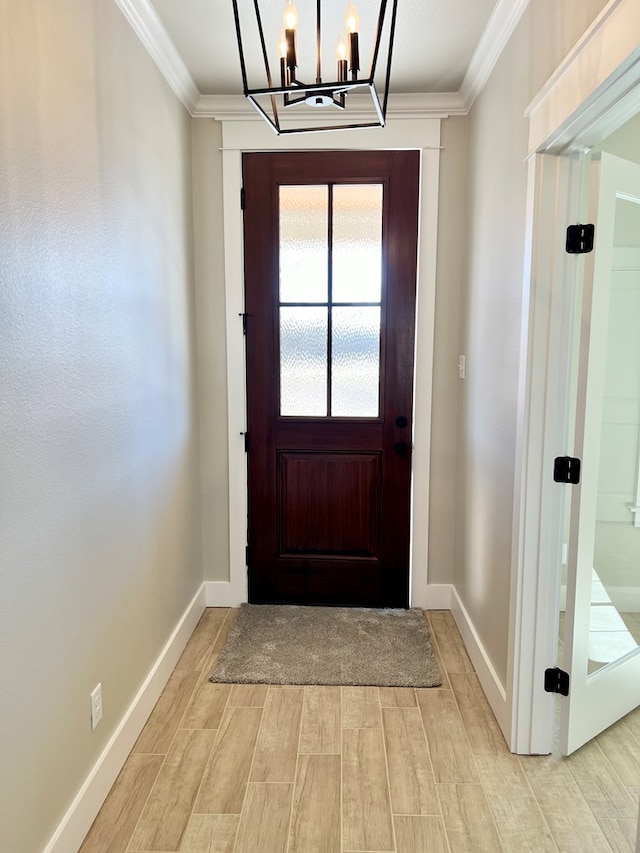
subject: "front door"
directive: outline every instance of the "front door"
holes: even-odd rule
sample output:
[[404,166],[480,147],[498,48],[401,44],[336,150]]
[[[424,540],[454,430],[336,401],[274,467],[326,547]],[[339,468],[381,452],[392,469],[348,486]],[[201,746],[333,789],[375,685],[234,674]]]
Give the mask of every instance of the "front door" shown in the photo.
[[409,603],[409,548],[414,336],[420,154],[416,151],[276,153],[243,155],[244,223],[249,507],[248,530],[249,601],[253,602],[407,607]]

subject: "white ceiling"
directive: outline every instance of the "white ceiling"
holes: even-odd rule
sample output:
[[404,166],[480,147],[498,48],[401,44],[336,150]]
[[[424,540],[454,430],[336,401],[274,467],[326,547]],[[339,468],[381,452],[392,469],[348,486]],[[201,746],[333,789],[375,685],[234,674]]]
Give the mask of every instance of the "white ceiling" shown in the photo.
[[[399,0],[390,91],[397,93],[425,93],[458,92],[493,11],[497,7],[491,25],[502,10],[513,12],[513,4],[500,0]],[[149,0],[201,95],[241,95],[242,86],[231,0]],[[298,34],[299,78],[313,82],[315,76],[315,3],[311,0],[297,0],[300,24]],[[343,28],[347,0],[323,0],[323,48],[324,78],[334,78],[335,48],[338,34]],[[276,43],[282,20],[284,0],[260,0],[265,37],[275,73],[277,66]],[[356,0],[360,15],[361,65],[368,66],[380,0]],[[249,85],[264,85],[264,74],[254,60],[259,57],[259,43],[247,35],[245,47],[249,69]],[[253,0],[239,0],[241,20],[248,33]],[[484,38],[485,54],[492,46],[486,44],[489,34],[488,29]]]

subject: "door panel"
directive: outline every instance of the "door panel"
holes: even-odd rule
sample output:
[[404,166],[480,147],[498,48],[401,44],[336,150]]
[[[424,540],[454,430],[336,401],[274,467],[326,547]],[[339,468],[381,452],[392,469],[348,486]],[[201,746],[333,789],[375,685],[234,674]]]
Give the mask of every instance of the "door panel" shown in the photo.
[[[564,668],[570,673],[570,693],[561,706],[560,749],[568,755],[640,704],[640,651],[636,623],[639,600],[640,530],[635,526],[640,429],[638,378],[640,374],[640,300],[640,264],[634,272],[627,261],[617,262],[618,255],[638,256],[628,244],[626,205],[633,203],[632,213],[640,224],[640,165],[604,153],[591,165],[592,215],[595,222],[595,247],[586,269],[582,300],[577,387],[575,454],[582,459],[581,482],[572,494],[564,655]],[[631,230],[636,241],[640,232]]]
[[245,273],[247,332],[247,401],[249,444],[249,601],[408,607],[412,399],[418,204],[419,152],[307,152],[290,154],[247,154],[242,158],[245,193]]

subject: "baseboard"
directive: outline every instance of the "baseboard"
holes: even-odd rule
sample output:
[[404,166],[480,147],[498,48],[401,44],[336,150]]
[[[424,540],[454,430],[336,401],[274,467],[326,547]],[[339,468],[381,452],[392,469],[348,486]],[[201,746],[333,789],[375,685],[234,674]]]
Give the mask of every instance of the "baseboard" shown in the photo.
[[248,601],[246,583],[244,586],[227,581],[206,581],[204,585],[205,586],[206,602],[206,607],[237,607]]
[[426,589],[426,605],[424,609],[429,610],[451,610],[452,584],[427,584]]
[[[640,587],[607,586],[606,591],[615,606],[619,612],[634,613],[640,613]],[[566,605],[567,589],[566,585],[561,585],[560,592],[559,608],[562,612],[566,611]]]
[[508,744],[511,740],[511,710],[507,701],[506,691],[499,678],[467,612],[454,586],[451,587],[451,611],[460,633],[483,690]]
[[[247,601],[247,590],[228,581],[209,581],[204,583],[206,588],[206,607],[236,607]],[[435,610],[450,610],[451,594],[452,586],[448,584],[427,584],[426,589],[426,603],[424,609]]]
[[91,770],[71,805],[42,853],[67,853],[78,850],[138,737],[206,606],[205,584],[202,584],[172,632],[167,642],[103,751]]

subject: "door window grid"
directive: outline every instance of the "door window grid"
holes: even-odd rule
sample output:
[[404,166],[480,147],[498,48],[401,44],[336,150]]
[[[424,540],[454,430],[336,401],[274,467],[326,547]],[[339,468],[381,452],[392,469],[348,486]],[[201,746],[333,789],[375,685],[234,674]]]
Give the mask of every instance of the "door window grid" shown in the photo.
[[[280,249],[279,312],[280,353],[280,415],[286,417],[341,417],[378,418],[380,402],[382,241],[383,184],[346,185],[324,184],[308,186],[279,186]],[[325,266],[326,286],[318,274],[318,265]],[[317,297],[326,293],[326,300]]]

